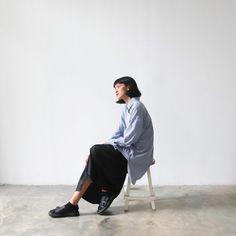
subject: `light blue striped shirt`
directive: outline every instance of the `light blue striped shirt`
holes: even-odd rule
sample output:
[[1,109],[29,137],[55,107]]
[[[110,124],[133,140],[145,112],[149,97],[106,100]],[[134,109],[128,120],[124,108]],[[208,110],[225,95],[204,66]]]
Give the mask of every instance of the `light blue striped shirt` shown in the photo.
[[142,102],[141,102],[139,97],[132,97],[129,101],[124,107],[122,111],[120,122],[117,130],[108,141],[108,143],[112,144],[115,148],[121,152],[128,161],[128,173],[132,183],[133,184],[145,174],[149,167],[152,163],[153,159],[153,145],[154,137],[152,121],[150,116],[146,108]]

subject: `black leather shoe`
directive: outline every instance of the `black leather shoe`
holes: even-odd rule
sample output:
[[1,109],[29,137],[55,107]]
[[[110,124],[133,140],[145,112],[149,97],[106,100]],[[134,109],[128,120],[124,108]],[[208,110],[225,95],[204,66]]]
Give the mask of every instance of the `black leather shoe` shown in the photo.
[[79,207],[77,206],[76,206],[72,209],[66,208],[64,204],[63,206],[59,207],[55,207],[57,208],[51,210],[48,212],[49,216],[56,218],[63,217],[70,217],[79,216],[79,210],[78,212]]
[[105,193],[102,193],[102,195],[99,206],[98,207],[97,213],[101,215],[107,210],[113,201],[117,196],[116,194],[112,194],[107,192],[103,192]]

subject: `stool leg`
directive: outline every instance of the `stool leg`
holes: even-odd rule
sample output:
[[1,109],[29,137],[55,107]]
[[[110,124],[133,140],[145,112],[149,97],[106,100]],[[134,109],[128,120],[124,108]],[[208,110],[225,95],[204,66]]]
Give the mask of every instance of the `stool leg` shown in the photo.
[[126,189],[124,193],[125,207],[125,209],[123,210],[128,211],[128,205],[129,201],[128,198],[130,195],[131,182],[129,177],[128,175],[127,185]]
[[[155,195],[154,190],[153,192],[153,188],[151,176],[150,167],[147,172],[148,180],[150,195],[150,197],[154,197]],[[151,206],[154,211],[156,209],[155,205],[155,201],[153,200],[151,200]]]

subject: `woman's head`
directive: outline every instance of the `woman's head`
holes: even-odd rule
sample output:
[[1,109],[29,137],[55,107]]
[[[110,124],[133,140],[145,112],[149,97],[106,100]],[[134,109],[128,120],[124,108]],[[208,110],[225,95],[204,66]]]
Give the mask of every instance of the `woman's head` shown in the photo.
[[118,100],[117,103],[125,103],[124,98],[128,97],[127,96],[131,98],[134,97],[140,97],[141,95],[141,93],[138,88],[136,81],[132,78],[128,76],[126,76],[118,79],[113,83],[113,87],[115,88],[116,95]]

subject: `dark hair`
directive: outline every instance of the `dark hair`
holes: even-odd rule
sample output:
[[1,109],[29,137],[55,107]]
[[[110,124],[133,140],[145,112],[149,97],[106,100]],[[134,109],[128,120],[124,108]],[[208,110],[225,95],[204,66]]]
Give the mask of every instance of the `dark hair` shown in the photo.
[[[131,98],[134,97],[141,97],[141,93],[138,88],[136,81],[132,78],[128,76],[123,76],[125,77],[122,77],[114,81],[113,86],[115,89],[115,85],[118,84],[124,84],[129,86],[129,90],[126,93],[127,96]],[[121,99],[116,102],[117,103],[124,103],[126,102],[122,99]]]

